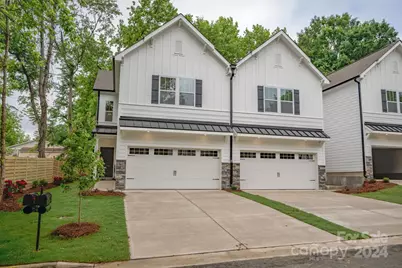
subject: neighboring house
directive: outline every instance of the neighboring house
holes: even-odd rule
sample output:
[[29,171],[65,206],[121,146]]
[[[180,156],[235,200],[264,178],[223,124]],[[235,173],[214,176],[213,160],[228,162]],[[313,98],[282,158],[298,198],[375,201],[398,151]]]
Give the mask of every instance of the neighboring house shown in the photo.
[[[36,141],[30,141],[14,145],[7,147],[8,155],[12,156],[23,157],[35,158],[38,157],[38,149],[37,151],[38,142]],[[64,150],[64,148],[60,146],[50,146],[47,142],[45,150],[45,154],[46,158],[53,158],[59,156]]]
[[340,185],[360,184],[364,176],[371,178],[381,178],[385,176],[395,179],[402,179],[402,67],[402,41],[398,41],[360,60],[328,76],[331,81],[330,85],[324,87],[324,108],[325,130],[332,138],[327,144],[326,149],[327,171],[328,183]]
[[235,65],[230,65],[214,47],[183,15],[179,15],[134,45],[115,56],[113,71],[100,71],[93,89],[98,91],[97,128],[93,131],[97,139],[97,147],[105,161],[105,178],[116,178],[118,189],[214,189],[229,188],[231,184],[247,189],[318,189],[320,172],[322,187],[325,182],[325,161],[324,142],[329,138],[323,131],[323,109],[321,83],[330,83],[311,63],[309,59],[284,32],[280,32]]

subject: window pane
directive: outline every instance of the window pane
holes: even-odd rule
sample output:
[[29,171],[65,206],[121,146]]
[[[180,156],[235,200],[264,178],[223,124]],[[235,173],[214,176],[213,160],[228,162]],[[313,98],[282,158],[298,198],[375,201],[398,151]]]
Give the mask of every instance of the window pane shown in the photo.
[[161,77],[160,91],[161,90],[175,91],[176,87],[176,79],[174,78]]
[[113,111],[113,101],[106,101],[106,111]]
[[105,112],[105,121],[112,122],[113,120],[113,113],[111,112],[107,112],[109,111]]
[[180,105],[193,106],[194,106],[194,94],[192,93],[180,93]]
[[180,78],[180,92],[185,93],[194,93],[195,90],[194,79],[184,78]]
[[395,102],[388,102],[388,112],[393,112],[397,113],[397,103]]
[[293,101],[293,90],[281,89],[281,100],[288,101]]
[[399,102],[402,103],[402,92],[399,92]]
[[267,100],[265,102],[265,112],[277,112],[277,101],[273,101]]
[[175,92],[163,91],[161,91],[160,94],[160,103],[163,104],[175,104]]
[[281,105],[281,113],[288,113],[293,114],[293,102],[283,102],[282,100]]
[[396,101],[396,92],[394,91],[387,91],[387,100],[390,101]]
[[266,86],[265,91],[265,99],[276,100],[277,100],[277,89],[275,88],[267,88]]

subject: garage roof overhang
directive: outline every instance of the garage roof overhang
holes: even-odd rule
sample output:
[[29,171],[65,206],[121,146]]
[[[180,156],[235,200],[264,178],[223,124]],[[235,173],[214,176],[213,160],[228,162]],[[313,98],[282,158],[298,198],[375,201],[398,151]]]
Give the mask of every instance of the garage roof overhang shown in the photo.
[[113,135],[117,135],[117,126],[111,126],[99,125],[91,132],[94,134],[98,134]]
[[206,122],[190,121],[178,120],[162,119],[146,118],[124,117],[120,117],[119,122],[120,130],[135,131],[159,132],[172,133],[199,134],[217,135],[226,136],[231,136],[232,134],[229,124],[212,122]]
[[366,129],[367,129],[369,134],[374,134],[393,135],[402,135],[402,125],[394,124],[379,123],[369,122],[365,122]]
[[234,125],[233,130],[236,136],[266,138],[288,139],[299,140],[307,140],[326,141],[330,139],[330,138],[323,130],[319,129],[295,128],[284,127],[274,126],[263,126],[241,125]]

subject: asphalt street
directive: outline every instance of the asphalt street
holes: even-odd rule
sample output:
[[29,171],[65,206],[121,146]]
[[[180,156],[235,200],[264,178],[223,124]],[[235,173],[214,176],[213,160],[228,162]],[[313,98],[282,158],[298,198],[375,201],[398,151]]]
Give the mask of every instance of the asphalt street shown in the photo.
[[367,249],[365,252],[353,250],[346,253],[343,257],[341,255],[329,257],[329,255],[323,256],[297,256],[250,260],[206,265],[194,266],[189,266],[193,268],[265,268],[269,267],[282,268],[349,268],[398,268],[402,267],[402,245],[398,245],[396,246],[389,246],[379,251]]

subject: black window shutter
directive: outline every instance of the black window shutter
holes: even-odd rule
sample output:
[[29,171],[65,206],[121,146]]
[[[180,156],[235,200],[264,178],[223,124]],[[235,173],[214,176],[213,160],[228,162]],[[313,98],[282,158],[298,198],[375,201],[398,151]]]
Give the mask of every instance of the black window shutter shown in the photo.
[[264,87],[262,86],[257,86],[258,94],[258,112],[264,112]]
[[382,89],[381,92],[382,107],[382,111],[385,112],[387,112],[387,103],[386,94],[386,90],[384,89]]
[[154,104],[158,104],[159,102],[159,76],[157,75],[152,75],[152,88],[151,103]]
[[294,114],[296,115],[300,115],[300,95],[299,90],[296,90],[295,88],[294,93]]
[[198,107],[202,107],[202,80],[196,80],[196,87],[195,106]]

